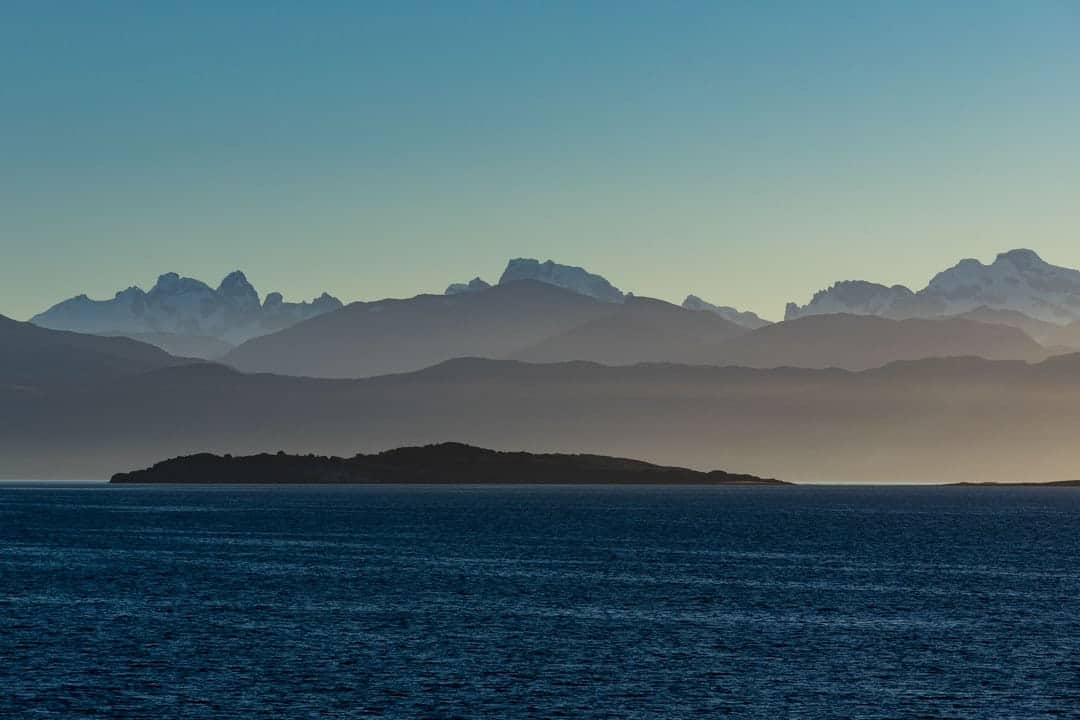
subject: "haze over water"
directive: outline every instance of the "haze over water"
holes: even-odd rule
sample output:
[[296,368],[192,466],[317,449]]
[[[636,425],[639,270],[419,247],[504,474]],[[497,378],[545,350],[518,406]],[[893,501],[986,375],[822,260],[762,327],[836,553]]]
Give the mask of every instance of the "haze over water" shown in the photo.
[[1080,709],[1080,492],[1065,488],[950,488],[250,487],[1,486],[0,493],[0,713],[4,718],[329,717],[376,715],[404,717],[776,717],[780,707],[791,717],[1065,717]]

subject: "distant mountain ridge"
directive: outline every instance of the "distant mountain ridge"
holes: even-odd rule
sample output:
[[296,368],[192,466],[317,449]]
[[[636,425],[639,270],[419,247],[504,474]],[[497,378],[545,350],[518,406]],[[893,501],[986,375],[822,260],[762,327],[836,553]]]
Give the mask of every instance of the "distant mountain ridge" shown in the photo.
[[712,312],[729,321],[751,329],[757,329],[773,323],[760,317],[755,313],[748,311],[742,311],[729,306],[718,306],[708,302],[695,295],[691,294],[683,300],[682,307],[689,310]]
[[743,326],[732,322],[717,314],[691,311],[663,301],[649,298],[630,296],[604,314],[510,354],[510,358],[532,362],[590,361],[610,365],[627,365],[646,362],[664,362],[690,364],[715,364],[723,355],[725,343],[750,331]]
[[1020,360],[1037,363],[1051,354],[1019,328],[956,317],[892,319],[868,315],[837,313],[807,316],[770,325],[732,339],[722,346],[718,364],[762,368],[785,366],[804,368],[839,368],[855,371],[866,370],[897,362],[934,358],[977,357],[989,360]]
[[807,305],[788,303],[784,318],[789,320],[810,315],[840,313],[881,316],[895,319],[922,318],[963,314],[981,308],[1015,311],[1034,319],[1062,325],[1080,320],[1080,271],[1048,264],[1033,250],[1017,249],[999,254],[991,264],[986,265],[975,259],[964,259],[952,267],[935,275],[924,289],[916,291],[901,285],[888,286],[864,281],[841,281],[815,294]]
[[233,345],[251,338],[279,330],[295,323],[343,307],[339,300],[325,293],[310,302],[285,302],[280,292],[269,293],[263,301],[242,271],[236,271],[227,275],[215,290],[201,281],[171,272],[160,275],[149,292],[133,286],[119,292],[110,300],[92,300],[84,294],[66,300],[31,318],[32,323],[45,328],[103,335],[143,336],[152,342],[155,335],[188,336],[213,339]]
[[[171,353],[216,360],[247,340],[276,332],[295,324],[343,308],[341,301],[326,293],[309,302],[285,302],[280,292],[271,292],[262,300],[243,272],[235,271],[226,276],[216,289],[201,281],[172,272],[161,274],[149,292],[133,285],[107,300],[94,300],[83,294],[58,303],[31,318],[31,322],[45,328],[101,335],[131,337],[160,347]],[[510,259],[497,284],[504,285],[529,279],[610,304],[620,304],[634,295],[622,291],[602,276],[580,267],[530,258]],[[768,323],[753,313],[707,303],[692,295],[682,304],[687,309],[708,311],[740,326],[753,329]],[[449,284],[443,293],[448,297],[490,289],[492,285],[478,276],[469,281]]]
[[625,294],[602,276],[591,273],[580,267],[559,264],[549,260],[542,263],[535,259],[527,258],[516,258],[510,260],[499,281],[500,286],[522,280],[533,280],[569,290],[603,302],[620,303],[625,299]]
[[616,366],[650,362],[761,367],[836,367],[855,371],[899,360],[970,355],[987,358],[1033,361],[1080,347],[1080,319],[1069,325],[1035,318],[1020,310],[986,304],[1021,305],[1028,313],[1039,307],[1036,294],[1057,299],[1059,308],[1080,301],[1080,272],[1047,265],[1031,251],[1003,252],[991,266],[968,260],[936,276],[924,291],[847,280],[817,294],[806,307],[789,306],[785,322],[772,324],[753,313],[711,304],[692,294],[680,306],[626,293],[601,276],[580,267],[526,258],[512,258],[495,286],[479,278],[448,286],[444,294],[342,304],[326,295],[310,303],[286,303],[278,292],[262,300],[242,272],[230,273],[215,290],[197,280],[166,272],[148,293],[132,287],[108,301],[72,298],[33,318],[40,326],[130,337],[156,345],[177,356],[221,360],[241,370],[319,377],[354,378],[413,371],[460,356],[545,362],[590,361]]
[[[622,303],[607,303],[545,282],[525,279],[474,291],[448,295],[421,295],[411,298],[352,303],[341,310],[294,325],[281,332],[249,340],[225,356],[222,361],[241,370],[321,377],[352,378],[413,371],[460,356],[506,357],[602,317],[635,310],[637,304],[627,310]],[[712,318],[714,326],[730,326],[720,318]],[[671,305],[679,313],[690,314]]]
[[584,361],[616,366],[653,362],[706,365],[782,366],[860,370],[896,361],[936,357],[965,356],[1032,361],[1043,360],[1049,353],[1020,329],[959,318],[894,320],[887,318],[841,314],[816,316],[750,329],[709,311],[690,310],[655,299],[627,295],[621,303],[604,302],[545,282],[526,279],[450,295],[422,295],[408,299],[352,304],[339,311],[297,324],[278,333],[253,339],[224,356],[222,361],[242,371],[331,378],[355,378],[413,371],[458,357],[476,357],[546,363]]

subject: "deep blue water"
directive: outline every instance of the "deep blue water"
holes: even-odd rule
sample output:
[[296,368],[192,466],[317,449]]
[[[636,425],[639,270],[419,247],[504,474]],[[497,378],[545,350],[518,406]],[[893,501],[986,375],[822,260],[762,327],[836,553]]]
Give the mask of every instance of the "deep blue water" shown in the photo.
[[1080,717],[1080,489],[898,488],[428,488],[424,487],[202,488],[0,486],[0,718],[113,718],[560,717],[935,718]]

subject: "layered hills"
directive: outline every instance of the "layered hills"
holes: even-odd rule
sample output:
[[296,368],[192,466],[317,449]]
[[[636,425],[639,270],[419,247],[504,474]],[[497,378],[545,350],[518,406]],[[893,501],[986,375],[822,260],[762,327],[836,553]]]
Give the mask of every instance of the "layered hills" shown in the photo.
[[[0,477],[90,478],[194,453],[255,454],[270,451],[346,456],[400,446],[457,441],[506,451],[596,453],[694,469],[718,467],[799,481],[907,482],[1051,480],[1076,476],[1080,356],[1065,354],[1077,327],[986,302],[987,288],[972,292],[974,307],[950,314],[900,318],[865,312],[815,313],[773,324],[735,321],[705,303],[687,307],[624,293],[580,268],[522,261],[514,271],[529,277],[463,283],[450,294],[350,304],[249,340],[224,356],[229,366],[187,359],[192,343],[224,342],[211,335],[158,331],[129,334],[172,347],[177,356],[135,339],[53,330],[0,317]],[[1008,254],[994,263],[1028,272],[1003,305],[1036,291],[1067,296],[1069,275],[1048,271],[1039,285],[1037,263],[1028,255]]]
[[897,320],[869,316],[839,315],[816,316],[750,329],[709,310],[690,310],[658,300],[631,296],[618,303],[606,302],[538,281],[523,280],[451,295],[423,295],[410,299],[351,304],[343,309],[251,341],[225,355],[222,361],[244,371],[320,377],[352,378],[413,371],[454,358],[467,356],[546,362],[590,361],[611,365],[630,365],[646,362],[763,367],[836,367],[855,370],[875,367],[897,360],[970,355],[991,359],[1042,360],[1049,353],[1018,328],[957,318]]
[[50,330],[0,316],[0,388],[32,390],[58,389],[86,389],[106,381],[154,370],[188,364],[195,361],[175,357],[156,347],[123,337],[102,337],[71,332]]
[[[55,385],[42,378],[31,391],[7,377],[0,381],[0,478],[98,478],[151,464],[163,458],[206,452],[240,455],[276,451],[346,456],[393,447],[455,441],[502,450],[600,454],[697,469],[719,468],[800,482],[911,482],[1049,480],[1075,477],[1080,451],[1074,439],[1080,430],[1080,355],[1064,355],[1035,364],[967,358],[915,360],[859,372],[786,368],[763,369],[655,364],[615,367],[583,362],[535,364],[504,360],[456,359],[417,372],[356,380],[325,380],[239,372],[213,364],[184,364],[147,370],[143,364],[93,382],[70,383],[63,372]],[[53,346],[49,353],[68,354],[67,348]]]

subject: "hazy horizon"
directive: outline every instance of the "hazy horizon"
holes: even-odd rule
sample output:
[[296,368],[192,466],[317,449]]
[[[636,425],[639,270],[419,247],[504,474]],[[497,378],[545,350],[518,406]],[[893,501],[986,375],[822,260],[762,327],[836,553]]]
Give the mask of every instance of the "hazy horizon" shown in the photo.
[[245,269],[260,291],[307,299],[325,290],[346,300],[412,296],[479,275],[494,282],[508,257],[528,256],[583,266],[636,293],[678,302],[688,293],[780,320],[785,301],[801,301],[840,278],[918,285],[957,260],[1031,246],[1056,265],[1080,266],[1080,218],[1075,211],[1080,162],[1072,140],[1080,119],[1080,55],[1074,51],[1080,8],[1051,0],[1023,5],[910,3],[892,9],[845,2],[783,8],[689,2],[653,7],[560,2],[529,6],[476,1],[465,8],[411,3],[245,7],[196,2],[173,9],[126,2],[56,12],[38,3],[15,2],[0,32],[7,61],[0,69],[9,100],[0,121],[0,149],[10,179],[0,200],[0,282],[6,293],[0,312],[22,320],[75,293],[101,299],[170,270],[214,282],[231,269]]

